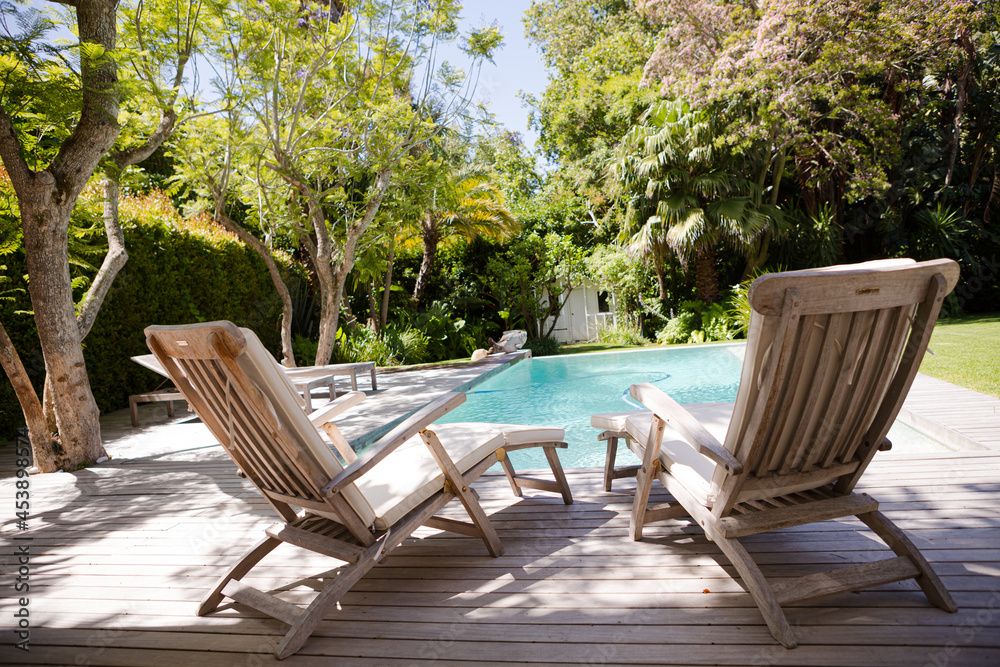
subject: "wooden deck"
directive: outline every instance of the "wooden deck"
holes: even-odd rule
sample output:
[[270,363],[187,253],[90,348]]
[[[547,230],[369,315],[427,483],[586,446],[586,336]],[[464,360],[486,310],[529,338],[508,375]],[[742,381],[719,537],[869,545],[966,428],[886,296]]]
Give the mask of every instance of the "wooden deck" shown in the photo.
[[963,450],[1000,450],[1000,399],[918,373],[900,414],[901,419],[953,448]]
[[[1000,665],[1000,453],[979,452],[925,456],[879,455],[859,488],[881,500],[883,511],[907,531],[940,573],[961,609],[952,615],[932,607],[911,581],[792,607],[788,613],[801,645],[791,652],[774,643],[757,610],[716,548],[690,522],[672,521],[648,529],[642,543],[627,540],[630,480],[619,480],[613,493],[603,492],[598,470],[569,471],[576,503],[567,507],[557,498],[531,492],[526,499],[513,498],[503,477],[487,476],[477,486],[507,548],[504,557],[491,560],[479,540],[426,530],[399,548],[357,585],[288,665],[339,664],[577,664]],[[12,508],[2,530],[6,544],[30,544],[30,653],[12,649],[10,587],[3,597],[0,664],[173,665],[266,665],[286,626],[246,609],[231,608],[205,619],[193,615],[197,603],[223,569],[273,521],[270,509],[218,449],[191,448],[189,455],[139,457],[78,471],[31,478],[31,529],[15,531]],[[799,575],[832,563],[879,558],[881,544],[857,522],[830,522],[746,539],[758,562],[770,563],[769,575]],[[314,576],[334,567],[335,562],[284,545],[258,568],[257,587]],[[8,547],[0,558],[4,586],[10,586],[18,569]],[[7,467],[0,485],[0,496],[13,508],[13,480]],[[300,592],[289,591],[288,600],[302,600]]]

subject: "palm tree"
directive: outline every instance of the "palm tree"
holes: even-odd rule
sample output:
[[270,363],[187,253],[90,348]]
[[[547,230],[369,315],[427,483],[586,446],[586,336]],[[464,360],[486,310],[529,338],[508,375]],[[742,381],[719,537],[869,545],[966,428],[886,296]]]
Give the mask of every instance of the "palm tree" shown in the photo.
[[419,304],[425,290],[435,262],[439,244],[451,238],[463,236],[470,241],[478,236],[496,240],[507,240],[519,231],[520,225],[505,206],[503,193],[490,179],[482,169],[470,168],[451,170],[446,167],[438,184],[431,194],[428,207],[419,222],[418,230],[423,249],[422,261],[412,298],[415,304]]
[[[732,149],[720,148],[717,141],[719,134],[714,117],[705,111],[692,110],[684,101],[659,102],[644,113],[640,125],[634,126],[620,143],[609,169],[609,177],[617,194],[628,197],[628,219],[632,222],[629,248],[633,253],[662,262],[663,248],[668,247],[687,265],[693,263],[697,298],[708,303],[719,300],[719,283],[716,265],[716,248],[727,243],[748,255],[755,250],[757,240],[766,232],[776,230],[781,222],[781,211],[775,206],[762,201],[762,188],[738,173],[739,156]],[[662,270],[658,269],[662,294]]]

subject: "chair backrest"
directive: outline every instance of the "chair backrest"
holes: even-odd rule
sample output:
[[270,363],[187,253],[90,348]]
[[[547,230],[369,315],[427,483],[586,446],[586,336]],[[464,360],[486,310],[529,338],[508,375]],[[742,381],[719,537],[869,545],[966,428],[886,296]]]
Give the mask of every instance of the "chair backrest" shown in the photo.
[[713,478],[718,514],[725,514],[736,502],[819,488],[838,480],[838,490],[848,492],[883,441],[903,401],[921,361],[944,297],[956,286],[959,265],[947,259],[924,262],[902,259],[765,275],[755,280],[748,295],[752,308],[746,352],[734,412],[724,445],[745,466],[741,475],[729,475],[720,467]]
[[148,346],[197,414],[240,468],[285,519],[295,516],[288,504],[304,507],[356,524],[358,519],[367,527],[376,519],[372,508],[353,484],[340,491],[357,516],[345,518],[324,499],[320,489],[342,471],[343,467],[306,416],[292,384],[252,331],[238,328],[230,322],[212,322],[200,324],[175,326],[151,326],[145,330]]

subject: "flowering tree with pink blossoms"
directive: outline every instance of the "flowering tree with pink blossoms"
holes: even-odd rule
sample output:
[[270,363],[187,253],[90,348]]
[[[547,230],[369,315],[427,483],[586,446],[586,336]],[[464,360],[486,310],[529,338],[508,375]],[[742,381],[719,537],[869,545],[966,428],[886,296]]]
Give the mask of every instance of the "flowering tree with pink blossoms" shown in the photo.
[[[759,143],[771,153],[765,162],[775,189],[786,174],[794,174],[810,212],[826,202],[852,201],[884,191],[888,186],[885,168],[899,148],[904,119],[928,88],[948,88],[954,95],[953,126],[959,128],[969,86],[970,61],[976,57],[970,41],[970,13],[974,5],[967,0],[889,0],[883,2],[800,0],[763,0],[759,3],[718,0],[644,0],[640,6],[650,19],[664,26],[663,36],[646,65],[646,80],[659,83],[665,96],[682,96],[696,106],[710,105],[724,113],[730,122],[727,141],[736,147]],[[953,166],[958,145],[957,130],[947,137]]]

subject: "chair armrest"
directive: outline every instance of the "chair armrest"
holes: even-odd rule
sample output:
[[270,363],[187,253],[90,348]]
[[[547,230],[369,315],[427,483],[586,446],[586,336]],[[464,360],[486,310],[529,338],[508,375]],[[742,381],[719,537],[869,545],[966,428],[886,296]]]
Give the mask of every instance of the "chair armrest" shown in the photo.
[[332,401],[325,406],[309,414],[308,417],[314,427],[319,427],[326,423],[343,412],[365,400],[366,396],[363,392],[350,392]]
[[630,395],[651,410],[659,417],[664,420],[700,453],[721,465],[733,474],[740,474],[743,469],[742,463],[709,433],[700,422],[683,407],[659,389],[648,383],[630,385]]
[[377,441],[360,456],[322,488],[322,493],[327,497],[332,495],[348,484],[352,483],[371,469],[398,447],[439,418],[467,400],[465,394],[460,392],[451,392],[439,398],[413,414]]

